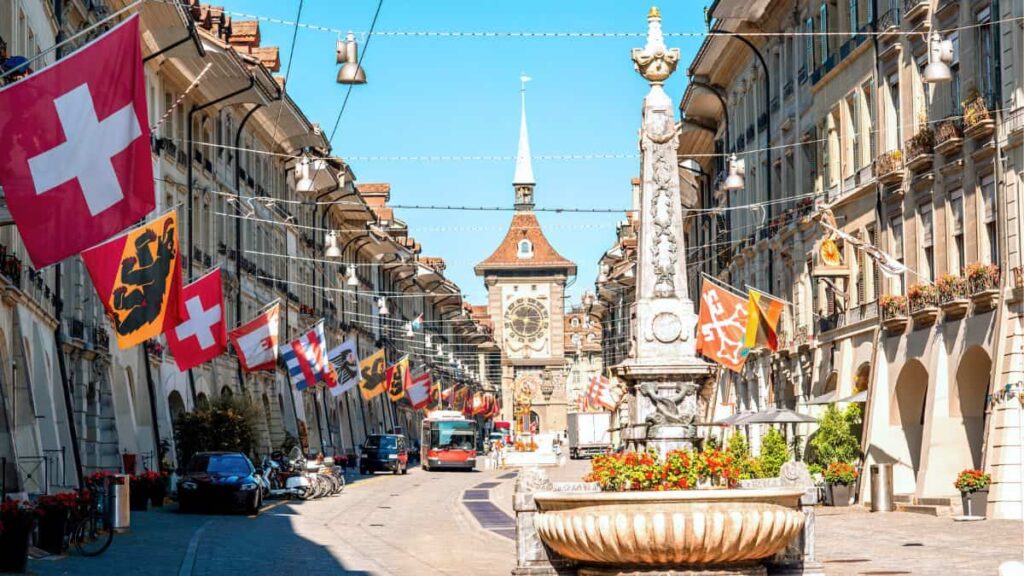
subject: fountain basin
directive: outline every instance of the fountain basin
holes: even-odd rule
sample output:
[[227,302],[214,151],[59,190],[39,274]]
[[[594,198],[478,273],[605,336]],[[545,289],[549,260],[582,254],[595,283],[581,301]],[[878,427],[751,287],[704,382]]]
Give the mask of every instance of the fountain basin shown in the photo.
[[536,529],[544,543],[560,555],[589,566],[624,570],[648,567],[698,568],[720,566],[753,566],[783,550],[803,530],[804,518],[799,502],[804,490],[787,488],[721,489],[645,492],[602,492],[580,493],[538,492],[534,497],[538,511],[535,520]]

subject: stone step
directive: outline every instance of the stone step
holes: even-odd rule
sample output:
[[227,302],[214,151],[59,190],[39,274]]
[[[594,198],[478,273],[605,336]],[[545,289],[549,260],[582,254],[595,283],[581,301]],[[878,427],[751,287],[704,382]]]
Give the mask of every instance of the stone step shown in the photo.
[[913,498],[914,498],[912,494],[895,494],[893,497],[893,503],[904,503],[909,504],[913,503]]
[[896,502],[896,511],[910,513],[915,513],[933,516],[945,515],[940,513],[939,507],[933,506],[921,505]]

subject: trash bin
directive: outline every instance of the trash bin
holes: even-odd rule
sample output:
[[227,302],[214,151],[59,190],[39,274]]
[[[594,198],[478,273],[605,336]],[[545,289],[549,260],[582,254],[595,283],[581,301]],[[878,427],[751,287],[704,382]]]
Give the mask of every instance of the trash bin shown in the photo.
[[112,527],[119,532],[128,530],[130,526],[130,475],[122,474],[110,476],[107,491],[107,503],[110,507],[113,525]]
[[892,464],[888,463],[870,465],[871,512],[888,512],[894,510],[893,491]]

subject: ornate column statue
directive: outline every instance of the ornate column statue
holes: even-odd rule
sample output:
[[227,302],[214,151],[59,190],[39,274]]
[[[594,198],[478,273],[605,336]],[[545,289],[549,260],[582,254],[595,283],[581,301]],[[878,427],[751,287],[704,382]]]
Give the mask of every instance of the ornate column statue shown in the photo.
[[696,440],[697,392],[712,366],[695,356],[695,315],[693,301],[689,299],[677,153],[678,144],[674,105],[662,86],[675,70],[679,60],[679,50],[665,47],[659,10],[653,7],[648,15],[649,29],[645,48],[632,50],[632,58],[640,75],[650,83],[651,88],[644,100],[641,136],[642,165],[639,216],[639,240],[637,282],[637,300],[634,305],[634,341],[629,358],[614,368],[629,385],[630,428],[625,431],[627,444],[637,448],[653,447],[663,452],[673,449],[693,447]]

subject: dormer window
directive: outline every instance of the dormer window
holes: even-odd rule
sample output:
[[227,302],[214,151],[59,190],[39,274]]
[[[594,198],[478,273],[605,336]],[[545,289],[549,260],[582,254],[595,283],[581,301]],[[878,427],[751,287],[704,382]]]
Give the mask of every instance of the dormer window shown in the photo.
[[533,247],[532,243],[528,240],[523,240],[519,241],[518,246],[518,252],[517,254],[518,258],[525,259],[532,258],[533,254]]

